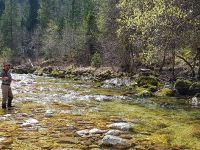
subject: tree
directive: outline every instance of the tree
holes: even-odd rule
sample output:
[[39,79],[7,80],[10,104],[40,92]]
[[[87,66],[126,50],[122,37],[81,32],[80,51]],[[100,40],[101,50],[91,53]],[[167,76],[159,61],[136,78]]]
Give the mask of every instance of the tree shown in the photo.
[[39,4],[38,0],[29,0],[29,4],[30,6],[29,11],[29,15],[27,20],[27,24],[26,27],[28,31],[33,31],[35,28],[38,22],[38,14]]
[[1,31],[3,40],[6,46],[12,50],[16,50],[16,49],[18,46],[19,34],[20,30],[20,26],[21,22],[20,21],[20,17],[18,11],[18,7],[16,1],[12,0],[6,0],[5,3],[5,10],[2,16],[1,27]]
[[[97,19],[98,33],[98,37],[97,37],[101,47],[100,47],[102,58],[102,62],[104,66],[110,66],[112,67],[117,66],[121,66],[125,72],[129,70],[130,59],[129,58],[129,54],[126,53],[129,51],[125,51],[125,47],[121,39],[117,35],[117,30],[119,25],[117,21],[117,20],[119,16],[119,9],[117,8],[118,2],[118,0],[104,0],[102,1],[96,1],[95,6],[97,6]],[[123,66],[129,66],[127,67],[123,68],[125,67]]]
[[0,17],[1,17],[5,9],[5,0],[0,0]]
[[[173,1],[159,0],[147,1],[149,0],[135,1],[127,0],[129,1],[121,0],[119,7],[121,10],[121,16],[119,21],[121,25],[119,32],[120,35],[127,32],[130,34],[128,34],[129,41],[134,44],[138,44],[138,38],[143,47],[141,50],[146,50],[142,53],[152,50],[156,52],[157,51],[159,55],[161,50],[163,53],[163,61],[162,65],[164,65],[167,53],[170,55],[172,64],[172,79],[176,78],[174,70],[175,66],[175,60],[177,52],[181,47],[185,47],[188,40],[185,35],[192,34],[193,30],[192,26],[199,23],[195,22],[196,18],[191,20],[190,17],[193,11],[193,7],[191,7],[186,1],[181,1],[177,0]],[[159,60],[155,58],[149,60]],[[132,30],[135,32],[129,32],[128,31]],[[191,6],[195,6],[194,2]],[[181,7],[183,6],[189,6],[187,7]]]

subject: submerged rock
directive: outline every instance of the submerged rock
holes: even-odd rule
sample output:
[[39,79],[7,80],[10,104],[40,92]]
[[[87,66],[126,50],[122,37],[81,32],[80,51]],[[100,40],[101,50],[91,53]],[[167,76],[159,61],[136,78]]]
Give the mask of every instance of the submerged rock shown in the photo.
[[52,110],[48,110],[44,113],[44,117],[51,118],[49,117],[53,117],[53,111]]
[[77,138],[67,137],[62,137],[58,139],[58,143],[63,144],[78,144],[79,142]]
[[19,113],[15,115],[17,116],[16,117],[22,118],[23,117],[32,117],[34,115],[32,114],[23,113]]
[[32,127],[33,125],[33,124],[26,122],[22,124],[21,127]]
[[0,140],[0,146],[1,144],[4,145],[9,145],[13,143],[13,142],[12,138],[8,137],[10,138],[5,137],[1,137]]
[[12,115],[10,114],[5,114],[7,115],[0,116],[0,121],[7,121],[12,120]]
[[109,135],[118,136],[122,133],[121,132],[120,130],[110,130],[104,135]]
[[76,132],[79,136],[84,137],[88,136],[89,134],[89,130],[87,129],[85,130],[81,130]]
[[0,117],[0,121],[6,121],[7,118],[5,117]]
[[89,134],[102,134],[106,132],[106,130],[101,130],[96,128],[92,128],[94,129],[89,130]]
[[132,125],[129,123],[123,122],[119,123],[121,122],[117,123],[114,123],[107,126],[108,127],[113,129],[117,129],[125,131],[132,131],[133,129]]
[[76,132],[79,136],[84,137],[86,137],[90,135],[101,134],[103,134],[107,132],[106,130],[96,129],[98,128],[94,128],[90,130],[87,129],[83,130],[81,130]]
[[130,147],[131,145],[128,141],[128,140],[123,139],[119,137],[110,135],[106,135],[102,140],[102,146],[110,146],[120,149],[125,149]]
[[39,123],[39,121],[35,119],[31,118],[27,120],[20,126],[23,127],[32,127]]
[[38,120],[31,118],[25,121],[28,123],[35,124],[37,124],[40,122]]

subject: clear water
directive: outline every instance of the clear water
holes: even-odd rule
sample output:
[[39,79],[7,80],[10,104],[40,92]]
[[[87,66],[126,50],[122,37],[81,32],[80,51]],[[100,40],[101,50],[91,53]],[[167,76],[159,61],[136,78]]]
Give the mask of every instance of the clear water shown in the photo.
[[[132,146],[128,149],[187,149],[196,150],[200,149],[200,112],[198,107],[191,105],[191,98],[170,98],[166,97],[148,98],[139,98],[130,95],[126,97],[128,91],[124,89],[107,89],[99,87],[99,83],[80,81],[64,80],[46,77],[39,77],[31,75],[18,75],[14,74],[12,78],[21,79],[21,81],[12,84],[13,92],[16,98],[12,101],[16,106],[13,110],[0,111],[0,148],[5,149],[23,150],[36,149],[111,149],[101,147],[102,136],[99,135],[95,137],[83,138],[77,135],[76,131],[95,128],[108,130],[107,125],[113,122],[118,122],[123,121],[131,123],[134,128],[134,132],[127,133],[128,139]],[[36,119],[39,123],[28,126],[22,126],[29,118]]]

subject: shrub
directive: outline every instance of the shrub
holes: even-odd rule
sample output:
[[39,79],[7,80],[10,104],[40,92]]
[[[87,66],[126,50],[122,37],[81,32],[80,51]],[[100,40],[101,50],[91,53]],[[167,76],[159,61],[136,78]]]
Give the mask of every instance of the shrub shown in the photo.
[[198,93],[200,93],[200,82],[196,82],[192,84],[189,89],[189,93],[190,95],[194,95]]
[[96,52],[92,57],[91,62],[91,66],[96,67],[100,67],[101,63],[101,59],[100,54]]

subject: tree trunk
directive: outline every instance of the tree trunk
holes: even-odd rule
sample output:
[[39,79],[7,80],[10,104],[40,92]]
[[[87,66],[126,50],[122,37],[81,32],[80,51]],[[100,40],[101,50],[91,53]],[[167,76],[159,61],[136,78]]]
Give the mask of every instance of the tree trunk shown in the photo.
[[175,79],[176,81],[175,70],[175,61],[176,57],[175,53],[175,49],[173,46],[172,53],[172,76],[171,81],[174,86]]
[[192,75],[192,79],[193,78],[195,77],[195,73],[194,66],[193,66],[183,57],[179,55],[177,55],[175,56],[181,59],[190,67]]
[[164,48],[164,52],[163,56],[164,54],[163,58],[162,63],[159,70],[160,72],[163,71],[163,68],[165,64],[166,58],[166,54],[167,50],[165,49]]
[[198,65],[198,76],[197,77],[199,81],[200,79],[200,48],[197,48],[198,60],[199,64]]

